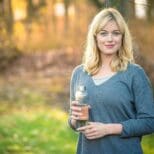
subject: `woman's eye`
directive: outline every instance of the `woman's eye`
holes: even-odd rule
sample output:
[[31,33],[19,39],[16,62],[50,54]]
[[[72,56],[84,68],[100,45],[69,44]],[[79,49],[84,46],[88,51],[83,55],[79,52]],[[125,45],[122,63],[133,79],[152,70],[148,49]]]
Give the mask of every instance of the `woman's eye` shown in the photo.
[[121,33],[119,32],[113,32],[112,34],[116,36],[121,35]]
[[102,36],[105,36],[109,33],[105,32],[100,32],[101,37]]

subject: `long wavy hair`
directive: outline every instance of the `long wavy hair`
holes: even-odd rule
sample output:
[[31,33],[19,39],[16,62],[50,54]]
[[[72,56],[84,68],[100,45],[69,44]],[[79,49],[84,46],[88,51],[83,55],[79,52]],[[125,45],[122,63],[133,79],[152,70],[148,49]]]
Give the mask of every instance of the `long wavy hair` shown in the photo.
[[123,71],[127,69],[128,62],[129,63],[133,63],[134,61],[133,53],[132,48],[132,39],[127,25],[123,17],[122,16],[116,9],[112,8],[106,8],[99,12],[94,18],[91,24],[90,24],[88,33],[87,37],[86,46],[83,58],[83,66],[85,70],[86,71],[90,74],[92,75],[96,74],[99,70],[102,64],[103,59],[101,59],[101,54],[97,46],[96,41],[96,36],[99,31],[103,29],[103,28],[109,21],[114,20],[117,24],[119,29],[122,34],[122,44],[116,55],[112,60],[110,64],[112,71],[118,72],[119,71]]

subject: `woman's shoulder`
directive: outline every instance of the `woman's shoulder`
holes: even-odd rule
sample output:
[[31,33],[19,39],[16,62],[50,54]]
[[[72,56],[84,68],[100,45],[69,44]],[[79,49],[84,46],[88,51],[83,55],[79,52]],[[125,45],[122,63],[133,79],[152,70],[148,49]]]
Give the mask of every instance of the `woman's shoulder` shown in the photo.
[[83,64],[79,64],[81,65],[78,65],[73,69],[72,74],[75,75],[80,74],[78,73],[84,72]]
[[130,63],[132,64],[128,64],[128,69],[127,70],[135,73],[144,72],[144,71],[143,67],[138,64],[134,63]]
[[133,63],[129,64],[128,65],[128,66],[126,70],[127,71],[125,71],[121,74],[121,78],[128,83],[130,83],[130,85],[135,82],[135,84],[144,84],[145,81],[147,84],[147,80],[149,83],[149,79],[143,67],[138,64],[135,63],[131,64]]
[[128,69],[127,69],[130,75],[131,74],[134,76],[141,76],[139,77],[143,76],[147,76],[145,71],[143,67],[141,65],[134,63],[135,64],[130,64],[128,65]]
[[75,66],[73,70],[73,72],[76,72],[83,71],[83,65],[81,64],[76,66]]

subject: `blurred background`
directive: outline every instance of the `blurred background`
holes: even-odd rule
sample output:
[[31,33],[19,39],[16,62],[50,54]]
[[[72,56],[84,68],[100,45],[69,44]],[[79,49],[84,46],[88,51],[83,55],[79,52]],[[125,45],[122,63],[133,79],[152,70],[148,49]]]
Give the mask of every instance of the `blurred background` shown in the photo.
[[[82,55],[84,49],[88,26],[96,13],[105,7],[115,7],[120,11],[126,20],[130,28],[133,38],[134,53],[136,61],[144,68],[150,79],[154,87],[154,44],[153,40],[154,34],[154,0],[0,0],[0,117],[0,154],[74,154],[77,140],[77,133],[75,133],[67,126],[67,121],[69,106],[69,84],[71,73],[74,67],[81,63]],[[144,137],[142,143],[145,154],[154,154],[154,135],[149,135]]]

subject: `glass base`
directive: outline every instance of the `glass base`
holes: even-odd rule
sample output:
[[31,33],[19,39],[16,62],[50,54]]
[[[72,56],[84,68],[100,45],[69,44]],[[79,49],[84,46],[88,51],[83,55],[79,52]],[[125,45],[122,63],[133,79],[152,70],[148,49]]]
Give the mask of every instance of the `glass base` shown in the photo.
[[79,120],[81,121],[78,120],[76,123],[76,129],[80,127],[82,127],[86,125],[87,125],[88,121],[82,120],[83,121]]

